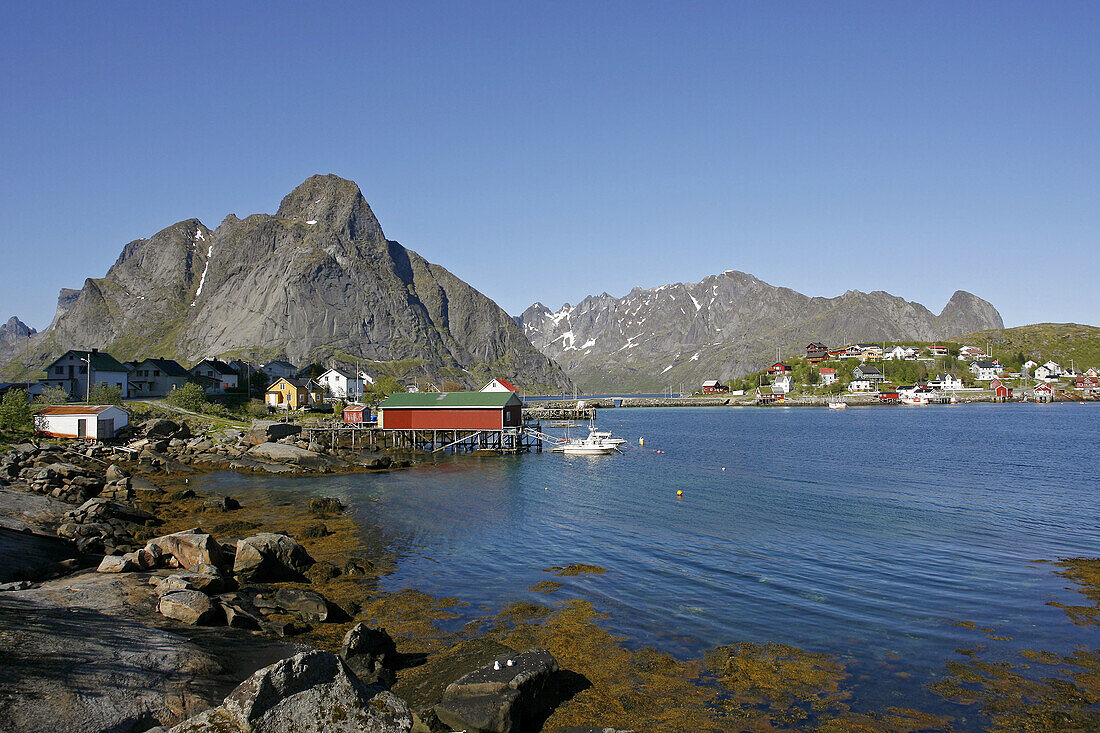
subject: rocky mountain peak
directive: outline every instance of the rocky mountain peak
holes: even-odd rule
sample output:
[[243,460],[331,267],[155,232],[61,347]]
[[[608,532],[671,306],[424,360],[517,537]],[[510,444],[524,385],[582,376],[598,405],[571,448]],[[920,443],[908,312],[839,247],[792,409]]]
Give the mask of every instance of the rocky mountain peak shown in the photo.
[[336,230],[353,239],[363,236],[383,238],[382,229],[356,183],[332,174],[317,174],[308,178],[283,199],[276,215],[280,219],[296,219],[309,225]]
[[88,345],[107,350],[120,359],[162,356],[188,362],[207,356],[242,356],[266,360],[276,355],[302,365],[335,357],[378,362],[380,372],[393,363],[394,377],[448,378],[478,387],[490,376],[502,377],[530,390],[572,388],[562,371],[532,346],[513,320],[489,299],[441,267],[387,239],[357,184],[334,175],[314,175],[287,194],[275,215],[227,216],[215,231],[190,218],[126,245],[121,256],[104,277],[88,279],[80,291],[63,291],[54,322],[39,342],[31,342],[11,359],[29,369],[38,369],[64,349]]
[[16,316],[12,316],[7,322],[0,326],[0,357],[9,356],[24,345],[37,333],[35,329],[29,327]]
[[991,303],[973,294],[963,290],[957,290],[953,295],[937,318],[937,327],[942,329],[944,336],[994,329],[1002,329],[1004,325],[1000,315]]

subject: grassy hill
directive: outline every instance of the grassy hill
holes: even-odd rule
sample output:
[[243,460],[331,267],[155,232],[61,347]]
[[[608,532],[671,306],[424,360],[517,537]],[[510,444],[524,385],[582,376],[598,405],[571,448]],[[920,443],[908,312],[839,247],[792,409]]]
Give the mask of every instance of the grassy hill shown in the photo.
[[983,347],[987,344],[993,349],[993,356],[1004,361],[1013,361],[1021,354],[1040,364],[1050,359],[1068,367],[1071,359],[1076,368],[1100,367],[1100,328],[1088,325],[1041,323],[1007,329],[981,331],[954,338],[959,343]]

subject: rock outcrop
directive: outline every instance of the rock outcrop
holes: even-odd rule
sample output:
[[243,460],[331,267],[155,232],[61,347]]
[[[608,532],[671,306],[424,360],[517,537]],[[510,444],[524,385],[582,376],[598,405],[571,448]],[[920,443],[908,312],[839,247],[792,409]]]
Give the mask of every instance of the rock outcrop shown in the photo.
[[558,691],[553,678],[559,669],[556,659],[545,649],[532,649],[522,653],[502,656],[488,665],[467,674],[447,687],[442,700],[433,709],[440,721],[454,728],[476,733],[519,733],[558,703]]
[[87,280],[75,299],[66,292],[54,323],[16,358],[19,365],[36,370],[67,349],[96,346],[123,360],[157,355],[189,361],[218,353],[268,358],[275,351],[300,364],[334,357],[360,359],[363,363],[404,361],[420,376],[458,379],[474,389],[491,375],[508,378],[520,387],[562,389],[571,384],[560,369],[531,345],[511,318],[488,298],[446,270],[387,238],[356,184],[332,175],[315,175],[285,197],[275,215],[255,214],[241,220],[231,214],[214,230],[195,219],[184,220],[151,236],[128,243],[105,277]]
[[590,392],[661,392],[682,382],[696,390],[703,379],[725,380],[756,371],[774,362],[777,346],[786,354],[801,353],[810,341],[832,346],[888,340],[939,340],[986,328],[1002,328],[1002,320],[993,305],[967,292],[957,291],[938,317],[921,305],[880,291],[866,293],[851,290],[835,298],[810,297],[786,288],[771,285],[745,273],[730,270],[695,283],[682,283],[645,290],[637,287],[622,299],[606,294],[587,297],[575,306],[567,304],[555,312],[537,302],[515,319],[532,343],[557,362],[579,386]]
[[311,651],[299,654],[258,671],[225,698],[221,705],[183,722],[171,729],[170,733],[405,733],[412,730],[413,718],[406,705],[394,695],[378,687],[369,687],[357,678],[339,657],[328,652]]

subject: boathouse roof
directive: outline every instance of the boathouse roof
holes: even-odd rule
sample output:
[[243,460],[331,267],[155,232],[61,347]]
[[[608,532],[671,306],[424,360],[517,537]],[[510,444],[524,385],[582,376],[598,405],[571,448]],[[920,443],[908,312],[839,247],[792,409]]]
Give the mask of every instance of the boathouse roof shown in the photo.
[[379,405],[379,409],[396,408],[419,409],[459,408],[502,408],[510,404],[522,404],[515,392],[452,392],[446,393],[421,392],[417,393],[394,393]]

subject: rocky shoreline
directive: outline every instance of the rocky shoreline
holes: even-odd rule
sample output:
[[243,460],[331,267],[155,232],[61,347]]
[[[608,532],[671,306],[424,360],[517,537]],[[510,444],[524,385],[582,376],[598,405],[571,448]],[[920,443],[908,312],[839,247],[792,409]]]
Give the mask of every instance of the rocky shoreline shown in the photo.
[[[357,731],[534,731],[562,696],[559,664],[546,649],[493,646],[490,659],[484,649],[432,681],[432,695],[417,694],[414,707],[390,690],[401,669],[424,662],[424,651],[401,654],[392,635],[356,620],[390,558],[364,555],[355,527],[336,498],[316,498],[292,508],[250,499],[245,505],[230,496],[198,496],[188,485],[198,470],[223,469],[304,475],[407,466],[387,456],[352,457],[299,445],[292,425],[260,423],[250,431],[192,436],[187,425],[157,418],[141,425],[142,436],[119,452],[100,446],[21,444],[0,457],[0,707],[0,730],[7,731]],[[432,618],[423,607],[413,615]]]
[[[842,660],[778,644],[740,643],[712,649],[699,659],[683,660],[653,649],[629,647],[601,626],[602,615],[587,601],[552,601],[568,576],[614,573],[592,564],[545,568],[554,576],[527,589],[548,599],[546,603],[516,602],[494,614],[464,612],[457,600],[431,597],[412,588],[381,591],[378,582],[395,564],[383,547],[368,546],[365,532],[336,498],[198,495],[192,482],[200,468],[227,468],[249,450],[241,433],[202,447],[154,422],[143,425],[143,436],[116,455],[101,447],[23,444],[0,455],[0,731],[172,731],[176,733],[266,731],[471,731],[578,731],[826,730],[903,731],[952,729],[942,710],[853,709],[853,673]],[[1059,686],[1037,706],[1021,705],[1010,709],[1013,721],[1041,713],[1093,720],[1092,714]],[[1092,561],[1078,561],[1066,573],[1094,600],[1100,580]],[[968,699],[968,669],[960,667],[935,691],[947,699]],[[1002,697],[1035,684],[1022,676],[1007,693],[991,682],[983,712],[1004,717]],[[1097,618],[1094,607],[1066,608],[1090,624]],[[306,483],[319,468],[293,467]],[[346,460],[344,470],[369,470]],[[474,619],[455,629],[459,616]],[[1091,696],[1094,686],[1078,682]]]

